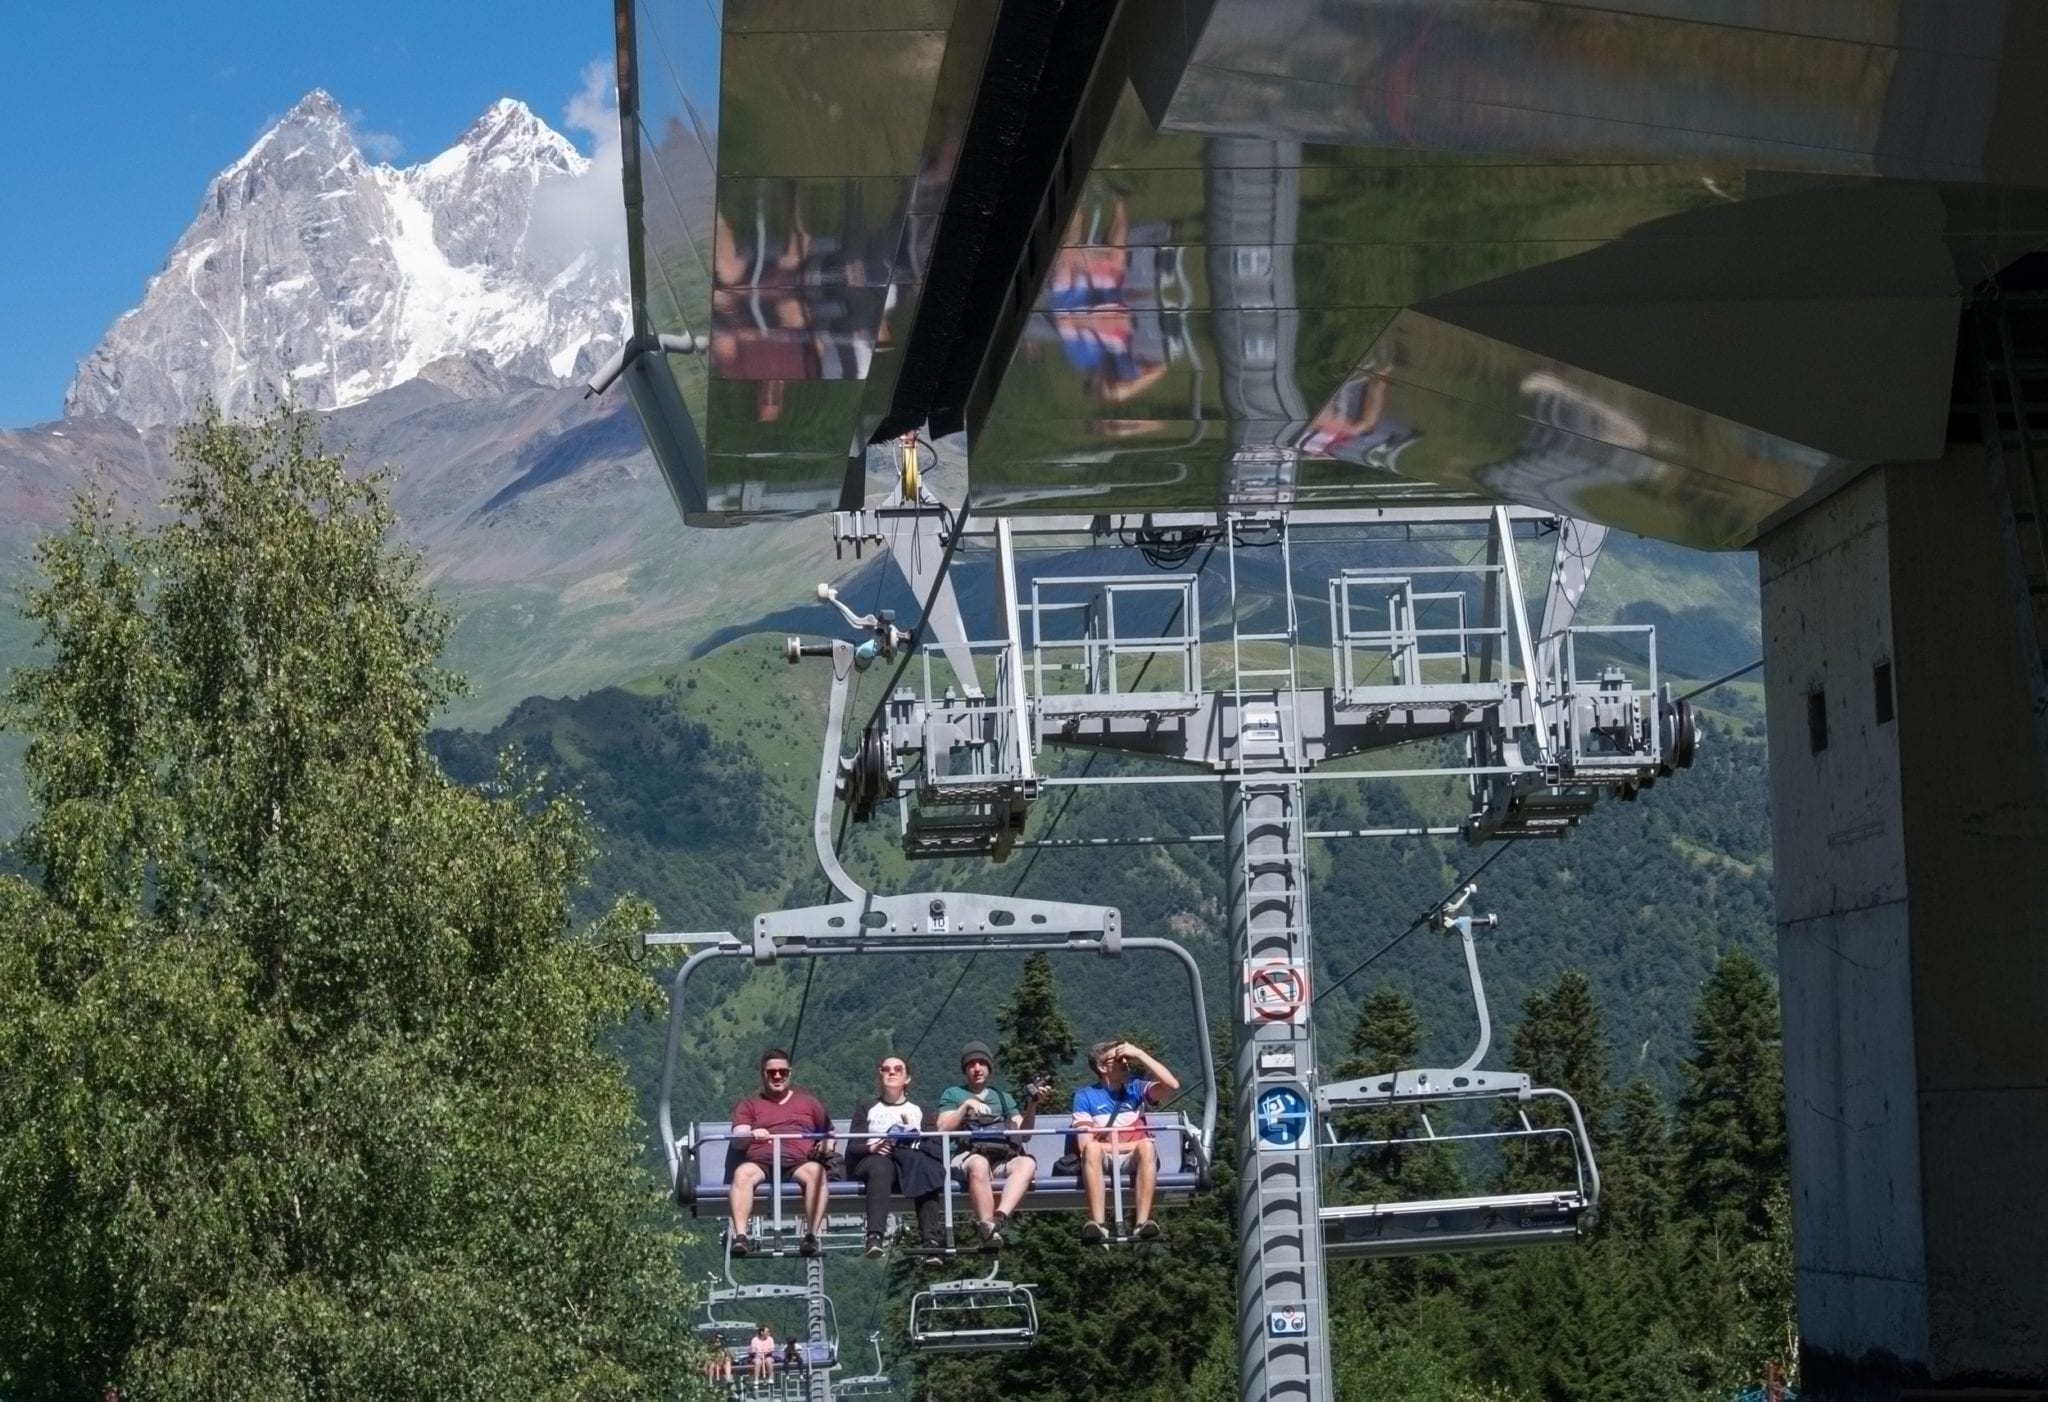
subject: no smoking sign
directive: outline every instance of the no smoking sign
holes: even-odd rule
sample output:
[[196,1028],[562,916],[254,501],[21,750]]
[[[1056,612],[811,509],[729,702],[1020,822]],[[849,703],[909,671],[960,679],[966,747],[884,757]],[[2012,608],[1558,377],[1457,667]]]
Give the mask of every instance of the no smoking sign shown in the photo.
[[1245,1020],[1266,1023],[1299,1023],[1305,1020],[1309,999],[1308,974],[1299,962],[1290,960],[1250,961],[1246,966],[1245,985]]

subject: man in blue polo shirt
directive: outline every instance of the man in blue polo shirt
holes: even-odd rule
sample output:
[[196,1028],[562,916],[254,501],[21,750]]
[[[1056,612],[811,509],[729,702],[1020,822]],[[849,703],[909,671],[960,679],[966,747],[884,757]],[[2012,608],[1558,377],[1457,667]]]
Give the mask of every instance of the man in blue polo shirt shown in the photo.
[[1095,1084],[1078,1089],[1074,1097],[1073,1124],[1082,1160],[1081,1174],[1088,1199],[1090,1219],[1082,1228],[1085,1243],[1107,1245],[1110,1236],[1105,1221],[1105,1164],[1112,1173],[1135,1172],[1136,1222],[1134,1240],[1156,1241],[1162,1233],[1151,1216],[1158,1169],[1157,1151],[1145,1122],[1146,1108],[1163,1103],[1181,1085],[1170,1069],[1144,1049],[1122,1040],[1104,1040],[1090,1048],[1089,1061],[1098,1078]]

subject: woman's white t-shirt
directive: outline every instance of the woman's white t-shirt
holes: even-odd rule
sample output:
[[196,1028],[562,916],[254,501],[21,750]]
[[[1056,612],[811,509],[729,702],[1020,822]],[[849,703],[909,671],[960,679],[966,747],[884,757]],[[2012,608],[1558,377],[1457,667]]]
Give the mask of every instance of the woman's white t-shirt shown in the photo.
[[[894,1104],[879,1100],[871,1105],[866,1112],[864,1123],[868,1134],[879,1137],[896,1128],[917,1130],[921,1127],[923,1115],[919,1107],[907,1100]],[[872,1139],[867,1146],[871,1151],[877,1146]]]

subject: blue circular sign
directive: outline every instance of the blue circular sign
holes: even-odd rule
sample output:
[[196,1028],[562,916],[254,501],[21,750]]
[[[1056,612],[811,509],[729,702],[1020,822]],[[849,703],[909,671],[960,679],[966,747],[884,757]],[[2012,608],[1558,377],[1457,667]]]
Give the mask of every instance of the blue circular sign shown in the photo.
[[1263,1147],[1286,1149],[1297,1148],[1308,1135],[1310,1112],[1309,1100],[1302,1090],[1292,1085],[1277,1085],[1264,1088],[1259,1092],[1255,1107],[1256,1130]]

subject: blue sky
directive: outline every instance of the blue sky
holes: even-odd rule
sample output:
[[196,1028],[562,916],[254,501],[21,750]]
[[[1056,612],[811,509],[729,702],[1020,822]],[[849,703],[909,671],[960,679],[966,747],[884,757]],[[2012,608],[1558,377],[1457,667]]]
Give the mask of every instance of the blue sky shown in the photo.
[[56,419],[72,373],[115,317],[132,306],[192,218],[208,181],[308,90],[323,86],[354,116],[359,129],[396,143],[373,153],[407,164],[446,149],[495,98],[517,96],[588,152],[589,136],[566,128],[563,114],[592,62],[613,62],[611,0],[372,0],[287,4],[226,0],[107,0],[89,7],[11,0],[0,45],[0,221],[0,427]]

